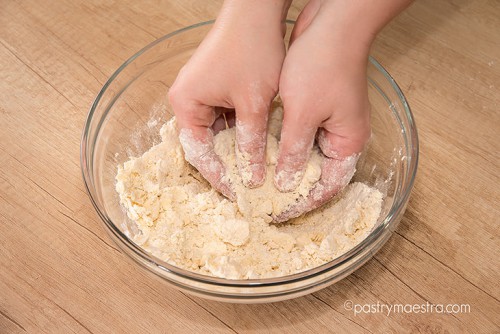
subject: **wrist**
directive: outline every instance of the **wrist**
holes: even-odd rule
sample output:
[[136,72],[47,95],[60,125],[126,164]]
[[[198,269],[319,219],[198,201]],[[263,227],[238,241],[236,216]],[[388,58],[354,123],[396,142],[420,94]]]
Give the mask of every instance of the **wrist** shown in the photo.
[[316,18],[323,26],[323,30],[330,34],[330,38],[335,45],[343,48],[358,58],[367,57],[371,46],[378,32],[372,24],[364,19],[365,15],[362,13],[362,9],[359,5],[353,4],[349,1],[339,0],[322,0],[321,7]]
[[236,17],[238,19],[250,18],[260,19],[260,21],[268,20],[272,20],[272,22],[280,23],[285,20],[290,6],[293,0],[254,0],[250,1],[246,0],[225,0],[219,15],[223,17],[229,16]]
[[319,0],[321,4],[317,19],[324,22],[323,24],[332,33],[332,37],[336,39],[342,45],[348,46],[353,50],[362,55],[368,56],[369,50],[371,45],[382,28],[392,19],[410,4],[413,0],[358,0],[354,1],[350,0]]

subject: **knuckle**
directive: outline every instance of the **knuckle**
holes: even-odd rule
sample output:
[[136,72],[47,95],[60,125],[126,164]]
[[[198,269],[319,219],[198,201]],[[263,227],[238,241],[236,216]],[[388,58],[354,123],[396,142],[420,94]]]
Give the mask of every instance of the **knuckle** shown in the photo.
[[272,98],[268,98],[267,96],[259,95],[248,96],[247,100],[240,103],[241,107],[238,111],[242,117],[246,118],[250,117],[253,119],[264,122],[266,120],[265,115],[267,115],[269,111],[271,104]]
[[174,84],[170,89],[168,92],[168,98],[170,103],[174,109],[180,109],[185,104],[186,98],[183,93],[183,90],[179,88],[179,86],[174,83]]
[[352,146],[352,153],[357,153],[362,151],[367,143],[371,136],[371,128],[369,123],[367,123],[360,126],[352,132],[352,137],[350,138],[350,142]]
[[246,90],[245,94],[240,94],[241,98],[238,102],[237,105],[241,106],[240,111],[246,114],[251,114],[261,116],[268,113],[273,100],[276,96],[278,92],[278,85],[271,82],[261,81],[263,82],[255,82],[249,85]]

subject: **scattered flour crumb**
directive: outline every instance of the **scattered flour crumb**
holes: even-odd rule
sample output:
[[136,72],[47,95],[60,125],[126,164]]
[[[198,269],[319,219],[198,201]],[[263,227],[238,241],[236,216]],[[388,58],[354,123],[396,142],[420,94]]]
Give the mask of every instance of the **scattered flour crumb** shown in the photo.
[[249,237],[250,232],[249,227],[249,222],[244,220],[234,219],[225,219],[221,217],[220,218],[218,223],[215,227],[217,234],[221,240],[234,246],[241,246],[245,244]]
[[[321,177],[319,152],[312,150],[310,161],[301,183],[295,191],[275,196],[272,182],[277,153],[283,111],[279,107],[271,114],[267,148],[268,173],[264,185],[255,189],[237,189],[238,197],[236,203],[231,202],[214,190],[190,164],[186,162],[176,129],[175,118],[171,119],[160,131],[162,142],[156,145],[139,157],[131,159],[118,167],[116,187],[121,203],[130,219],[136,223],[139,232],[132,235],[134,241],[155,256],[175,266],[198,273],[231,279],[248,279],[276,277],[297,273],[324,264],[351,249],[365,238],[376,224],[381,211],[383,196],[380,191],[358,182],[350,184],[333,200],[319,209],[280,225],[271,225],[271,214],[283,211],[300,197],[306,195],[310,188]],[[215,151],[221,156],[229,171],[233,185],[237,188],[244,187],[237,171],[233,128],[220,132],[215,138]]]

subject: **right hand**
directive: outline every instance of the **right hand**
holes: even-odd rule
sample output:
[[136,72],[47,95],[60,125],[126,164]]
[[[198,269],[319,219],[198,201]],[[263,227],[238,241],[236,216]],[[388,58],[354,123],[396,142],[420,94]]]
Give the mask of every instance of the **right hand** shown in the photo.
[[311,0],[301,13],[293,30],[289,49],[284,63],[280,80],[280,94],[283,102],[284,116],[278,158],[275,175],[275,186],[282,191],[292,191],[298,186],[305,171],[310,153],[316,138],[323,155],[320,180],[314,186],[308,195],[302,198],[286,211],[273,218],[277,222],[283,222],[319,207],[329,201],[348,184],[354,173],[357,160],[370,136],[370,105],[368,97],[366,70],[371,39],[367,37],[357,39],[352,37],[352,26],[344,24],[343,17],[353,17],[342,11],[344,4],[332,1]]
[[265,160],[268,114],[272,101],[277,93],[281,69],[285,54],[283,38],[285,31],[283,19],[291,2],[280,0],[255,0],[260,3],[230,0],[225,2],[213,27],[191,58],[181,70],[169,92],[169,99],[177,119],[181,142],[185,153],[186,160],[196,168],[212,186],[231,200],[236,198],[230,183],[224,178],[225,166],[214,151],[213,136],[220,124],[221,113],[228,110],[235,110],[236,138],[236,147],[239,171],[244,184],[249,187],[257,187],[265,181]]

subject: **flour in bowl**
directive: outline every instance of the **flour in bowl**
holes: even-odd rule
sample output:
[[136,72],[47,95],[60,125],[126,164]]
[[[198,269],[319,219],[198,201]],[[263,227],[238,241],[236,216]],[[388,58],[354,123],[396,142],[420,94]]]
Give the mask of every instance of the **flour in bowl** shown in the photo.
[[161,142],[139,157],[131,159],[118,167],[116,189],[129,218],[137,224],[139,232],[132,237],[135,242],[155,256],[175,266],[202,274],[231,279],[248,279],[276,277],[297,273],[324,264],[351,249],[367,236],[376,223],[381,211],[383,196],[379,190],[358,182],[350,184],[333,200],[319,209],[280,225],[270,224],[272,215],[284,211],[300,197],[306,195],[311,187],[321,177],[321,154],[314,148],[303,178],[297,190],[287,193],[278,193],[272,182],[282,118],[282,110],[279,106],[271,113],[267,146],[267,176],[264,185],[255,189],[245,188],[237,172],[234,128],[221,131],[215,138],[215,150],[225,164],[231,180],[237,191],[237,201],[233,203],[215,191],[186,160],[178,137],[174,118],[161,128]]

